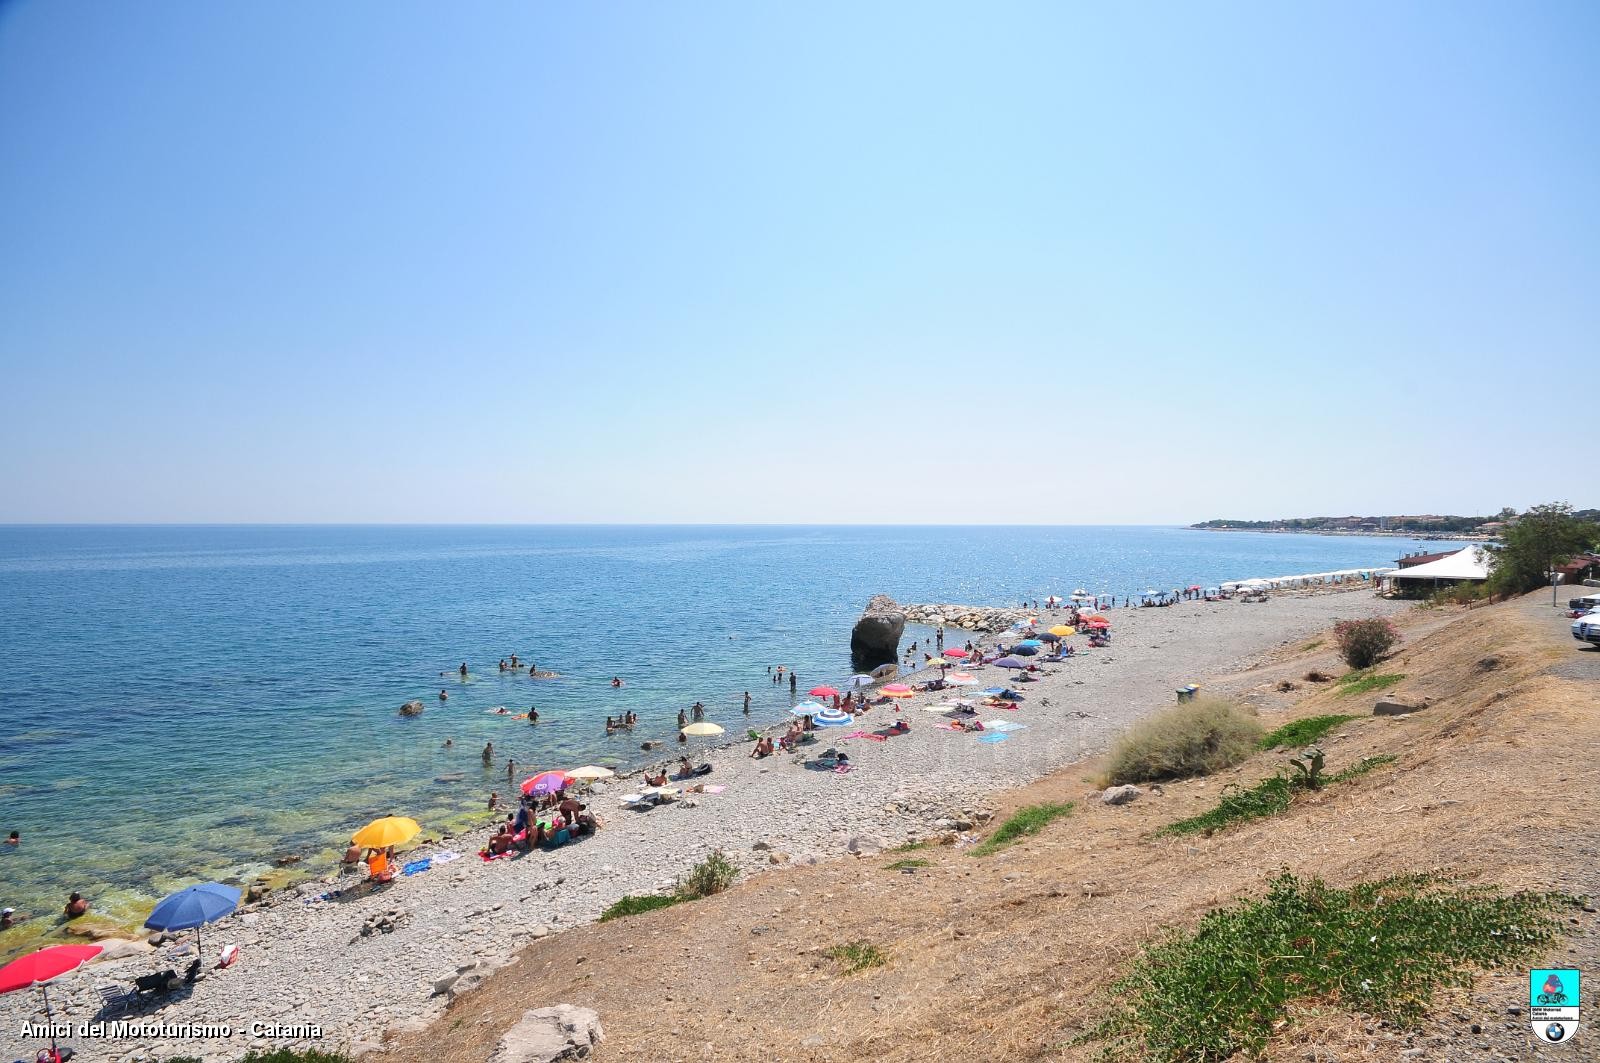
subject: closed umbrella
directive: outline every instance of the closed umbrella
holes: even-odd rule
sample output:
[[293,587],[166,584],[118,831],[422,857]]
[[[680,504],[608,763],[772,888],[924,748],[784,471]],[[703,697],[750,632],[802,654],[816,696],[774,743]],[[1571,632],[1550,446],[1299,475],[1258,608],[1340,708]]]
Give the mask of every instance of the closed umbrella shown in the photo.
[[[47,1015],[47,1022],[53,1026],[53,1017],[48,998],[46,982],[75,970],[101,953],[102,945],[58,945],[45,948],[19,958],[0,968],[0,994],[39,986],[43,994]],[[55,1054],[56,1042],[52,1032],[51,1039],[51,1052]]]
[[207,882],[184,889],[170,895],[157,904],[144,924],[148,928],[168,932],[195,928],[197,932],[197,952],[201,950],[200,928],[233,912],[240,901],[241,893],[239,889],[214,882]]
[[682,729],[685,734],[692,736],[713,736],[723,734],[724,730],[721,726],[708,722],[693,723]]
[[353,843],[364,848],[380,849],[405,843],[421,832],[420,826],[415,820],[404,817],[384,817],[370,823],[352,836]]

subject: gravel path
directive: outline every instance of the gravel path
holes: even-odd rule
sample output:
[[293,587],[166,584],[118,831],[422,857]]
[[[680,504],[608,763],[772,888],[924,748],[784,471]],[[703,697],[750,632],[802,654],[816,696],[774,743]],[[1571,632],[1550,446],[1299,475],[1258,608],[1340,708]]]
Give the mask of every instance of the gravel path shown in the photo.
[[[366,1048],[387,1029],[424,1023],[444,1007],[433,985],[469,963],[512,963],[519,943],[592,919],[622,894],[657,891],[713,849],[723,849],[751,872],[778,861],[837,857],[855,835],[889,845],[929,831],[933,819],[980,815],[991,793],[1032,780],[1100,750],[1135,717],[1171,703],[1177,686],[1245,669],[1347,617],[1391,614],[1407,607],[1360,591],[1281,596],[1263,604],[1189,602],[1161,609],[1114,610],[1114,643],[1051,668],[1017,712],[981,712],[980,719],[1004,718],[1023,727],[994,744],[933,727],[941,717],[917,710],[940,696],[920,695],[904,704],[912,733],[883,742],[834,738],[858,765],[848,776],[812,771],[783,755],[755,762],[741,744],[708,755],[716,770],[705,781],[727,788],[643,813],[624,811],[615,802],[627,780],[618,780],[593,802],[605,825],[597,835],[553,852],[485,864],[475,855],[484,837],[463,837],[424,847],[406,858],[454,848],[464,857],[358,899],[311,903],[305,897],[328,888],[310,883],[289,891],[275,903],[239,913],[205,931],[209,956],[224,942],[241,946],[241,961],[129,1021],[231,1025],[231,1037],[168,1035],[70,1039],[84,1062],[192,1055],[211,1061],[236,1059],[250,1048],[293,1044]],[[102,1018],[95,986],[131,980],[160,966],[151,955],[100,963],[52,988],[52,1004],[73,1024]],[[0,996],[0,1059],[35,1052],[40,1041],[17,1036],[24,1020],[43,1021],[37,991]],[[251,1036],[251,1023],[317,1025],[322,1036]],[[863,720],[864,730],[882,728],[897,716],[892,708],[873,708]],[[393,929],[362,936],[363,924],[393,912]],[[1007,673],[989,666],[978,673],[986,684],[1004,684]],[[1221,688],[1239,690],[1252,682],[1236,675]],[[951,628],[951,645],[965,639]]]

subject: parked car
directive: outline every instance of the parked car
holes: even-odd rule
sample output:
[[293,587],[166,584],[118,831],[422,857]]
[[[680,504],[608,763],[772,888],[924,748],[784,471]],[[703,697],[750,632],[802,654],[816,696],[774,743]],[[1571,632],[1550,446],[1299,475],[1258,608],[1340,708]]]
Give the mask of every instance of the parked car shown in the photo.
[[1593,644],[1600,645],[1600,609],[1586,614],[1575,620],[1571,626],[1572,635],[1577,640]]
[[1600,593],[1592,593],[1569,600],[1568,605],[1569,609],[1579,613],[1600,609]]

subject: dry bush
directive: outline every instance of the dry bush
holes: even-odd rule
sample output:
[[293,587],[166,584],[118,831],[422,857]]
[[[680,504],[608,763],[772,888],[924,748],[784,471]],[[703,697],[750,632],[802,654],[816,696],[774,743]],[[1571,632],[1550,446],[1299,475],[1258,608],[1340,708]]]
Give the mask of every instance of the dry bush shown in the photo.
[[1132,726],[1115,745],[1109,755],[1108,785],[1115,785],[1208,775],[1246,760],[1257,748],[1264,729],[1254,717],[1232,701],[1218,698],[1204,698],[1164,710]]

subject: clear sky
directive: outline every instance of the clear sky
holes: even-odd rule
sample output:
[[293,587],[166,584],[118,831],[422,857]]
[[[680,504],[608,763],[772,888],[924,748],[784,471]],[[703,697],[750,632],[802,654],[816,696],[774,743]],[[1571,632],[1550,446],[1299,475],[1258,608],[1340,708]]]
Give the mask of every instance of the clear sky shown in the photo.
[[100,3],[12,0],[0,21],[0,521],[1185,522],[1220,516],[1492,510],[1558,498],[1598,505],[1592,394],[1600,359],[1600,6],[1592,3],[714,3]]

